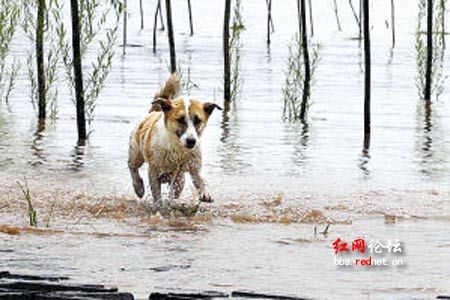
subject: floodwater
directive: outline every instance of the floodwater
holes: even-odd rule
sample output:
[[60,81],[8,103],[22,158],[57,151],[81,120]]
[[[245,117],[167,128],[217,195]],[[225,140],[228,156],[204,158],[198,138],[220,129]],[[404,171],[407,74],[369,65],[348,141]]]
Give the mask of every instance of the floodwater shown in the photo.
[[[246,0],[241,6],[246,29],[242,32],[241,65],[242,91],[226,117],[219,111],[215,111],[203,137],[204,175],[216,203],[203,206],[199,217],[167,221],[151,218],[144,201],[135,201],[126,163],[129,132],[146,112],[155,91],[168,75],[168,53],[166,32],[159,31],[157,53],[152,52],[152,29],[155,1],[144,1],[145,29],[140,30],[138,1],[129,2],[128,46],[124,56],[118,47],[111,73],[98,100],[89,143],[85,148],[76,148],[75,109],[66,86],[59,89],[58,120],[48,123],[44,132],[37,134],[35,112],[29,98],[29,84],[23,67],[9,105],[0,105],[0,169],[2,190],[0,224],[22,226],[27,224],[26,206],[14,181],[27,179],[40,217],[47,216],[51,227],[62,231],[41,234],[30,232],[12,236],[1,234],[1,268],[23,273],[69,275],[77,282],[113,284],[142,298],[154,289],[180,288],[230,291],[240,289],[331,299],[430,298],[450,292],[446,273],[450,266],[448,228],[450,220],[450,165],[447,154],[450,148],[450,110],[448,89],[433,104],[428,120],[415,84],[416,68],[415,35],[418,5],[405,0],[396,2],[396,46],[392,51],[390,30],[385,24],[390,18],[389,1],[374,1],[372,5],[372,138],[369,156],[362,155],[363,129],[362,51],[355,38],[359,32],[347,1],[338,1],[342,32],[337,29],[331,0],[313,4],[315,43],[321,43],[320,59],[313,87],[308,127],[282,121],[282,98],[289,42],[297,27],[296,1],[273,3],[274,32],[270,49],[266,47],[266,7],[264,1]],[[184,72],[200,88],[189,93],[200,99],[222,103],[222,2],[202,0],[193,1],[194,36],[190,37],[186,2],[176,0],[173,5],[177,57]],[[405,245],[404,267],[346,268],[335,266],[332,242],[337,238],[350,241],[360,236],[370,239],[391,240],[398,239]],[[19,33],[12,46],[13,54],[24,61],[30,43]],[[314,234],[314,226],[321,232],[328,222],[332,224],[328,235]],[[191,190],[188,186],[184,198],[191,199]],[[450,56],[444,53],[444,72]]]

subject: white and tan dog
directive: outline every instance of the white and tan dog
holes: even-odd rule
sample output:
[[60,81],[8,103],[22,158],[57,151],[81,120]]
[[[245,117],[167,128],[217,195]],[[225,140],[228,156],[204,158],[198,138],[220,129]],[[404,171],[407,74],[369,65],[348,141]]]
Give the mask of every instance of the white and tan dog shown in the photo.
[[132,179],[134,189],[138,197],[143,197],[145,192],[144,184],[138,170],[146,161],[149,166],[148,175],[153,199],[157,205],[162,205],[161,185],[167,182],[170,186],[170,198],[175,199],[179,198],[184,186],[186,172],[190,173],[194,185],[198,191],[200,201],[207,202],[213,201],[210,194],[206,192],[204,181],[200,174],[202,165],[202,157],[200,145],[200,138],[210,116],[215,108],[221,109],[218,105],[211,103],[203,103],[194,99],[179,97],[175,99],[179,92],[180,86],[179,79],[176,74],[172,74],[164,86],[155,95],[150,112],[131,133],[130,140],[128,164]]

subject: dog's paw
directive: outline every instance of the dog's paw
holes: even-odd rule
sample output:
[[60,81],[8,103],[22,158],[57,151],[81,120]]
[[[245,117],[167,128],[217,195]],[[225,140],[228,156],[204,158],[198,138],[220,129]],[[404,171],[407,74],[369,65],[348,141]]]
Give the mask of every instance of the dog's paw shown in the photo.
[[134,190],[136,194],[139,198],[142,198],[144,196],[145,190],[144,184],[142,179],[141,179],[134,182],[133,183]]
[[210,194],[206,192],[202,193],[201,193],[199,197],[199,201],[201,202],[212,203],[213,201],[213,200]]

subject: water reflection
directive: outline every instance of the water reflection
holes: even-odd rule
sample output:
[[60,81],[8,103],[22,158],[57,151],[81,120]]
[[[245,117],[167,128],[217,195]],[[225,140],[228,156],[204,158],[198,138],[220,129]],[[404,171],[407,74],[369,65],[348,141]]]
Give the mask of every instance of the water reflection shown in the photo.
[[365,177],[369,176],[370,175],[369,164],[371,158],[369,149],[368,148],[364,148],[361,153],[360,157],[359,158],[358,165],[364,176]]
[[221,125],[222,132],[220,137],[220,141],[224,146],[219,148],[219,158],[220,166],[226,174],[235,174],[244,172],[245,168],[250,166],[242,157],[242,145],[240,144],[239,131],[240,128],[235,101],[225,103],[223,109]]
[[46,126],[45,119],[38,119],[37,129],[35,133],[33,135],[32,144],[31,142],[32,159],[29,163],[34,167],[44,164],[46,161],[46,157],[44,143],[45,133]]
[[389,72],[388,75],[392,75],[391,74],[389,71],[390,67],[392,66],[394,54],[394,48],[390,48],[388,58],[387,64],[388,72]]
[[420,172],[427,175],[430,175],[434,158],[433,139],[432,109],[430,101],[424,101],[424,105],[419,104],[417,111],[417,134],[418,138],[416,146],[419,158]]
[[85,163],[85,155],[86,147],[85,143],[81,142],[82,143],[78,142],[76,146],[74,147],[70,156],[71,158],[71,162],[68,167],[74,171],[78,171],[82,169],[84,167]]
[[358,64],[360,73],[364,73],[363,62],[363,56],[362,49],[360,46],[358,49]]
[[12,162],[12,158],[7,156],[7,152],[10,145],[11,135],[12,131],[13,132],[11,124],[11,120],[0,111],[0,151],[2,155],[0,155],[0,166],[3,166],[8,164]]
[[297,166],[303,166],[307,160],[308,156],[307,155],[307,151],[310,138],[310,128],[308,122],[304,121],[294,123],[286,123],[285,129],[287,144],[291,144],[293,148],[292,158],[292,162]]
[[431,105],[430,101],[424,101],[425,106],[424,104],[423,108],[418,107],[417,117],[419,126],[418,127],[418,138],[419,136],[418,147],[421,167],[420,171],[425,174],[429,175],[430,171],[429,164],[434,162],[433,161],[434,154],[432,132],[433,127],[431,119],[432,117]]
[[428,179],[438,178],[444,174],[449,172],[449,164],[447,160],[447,156],[448,150],[445,143],[441,143],[440,141],[444,140],[447,135],[440,122],[440,118],[438,111],[441,106],[425,101],[423,103],[419,103],[417,110],[417,122],[416,133],[417,137],[416,144],[416,148],[417,160],[420,174],[425,175]]

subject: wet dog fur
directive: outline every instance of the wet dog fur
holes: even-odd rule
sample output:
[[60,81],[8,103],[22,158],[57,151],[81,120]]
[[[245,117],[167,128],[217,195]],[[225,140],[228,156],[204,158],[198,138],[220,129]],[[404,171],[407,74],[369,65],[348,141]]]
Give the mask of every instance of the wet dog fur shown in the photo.
[[148,174],[151,191],[154,200],[157,205],[162,205],[161,185],[167,183],[170,187],[170,199],[178,199],[183,189],[185,181],[185,173],[189,173],[198,192],[199,200],[205,202],[211,202],[212,198],[206,190],[204,181],[201,175],[202,159],[200,140],[203,131],[207,124],[209,117],[216,108],[222,110],[219,106],[213,103],[199,101],[192,98],[178,97],[180,86],[179,78],[176,74],[172,74],[164,85],[155,95],[149,113],[132,132],[130,137],[128,165],[132,179],[134,190],[138,197],[143,198],[145,191],[143,180],[139,173],[139,169],[146,161],[149,166]]

